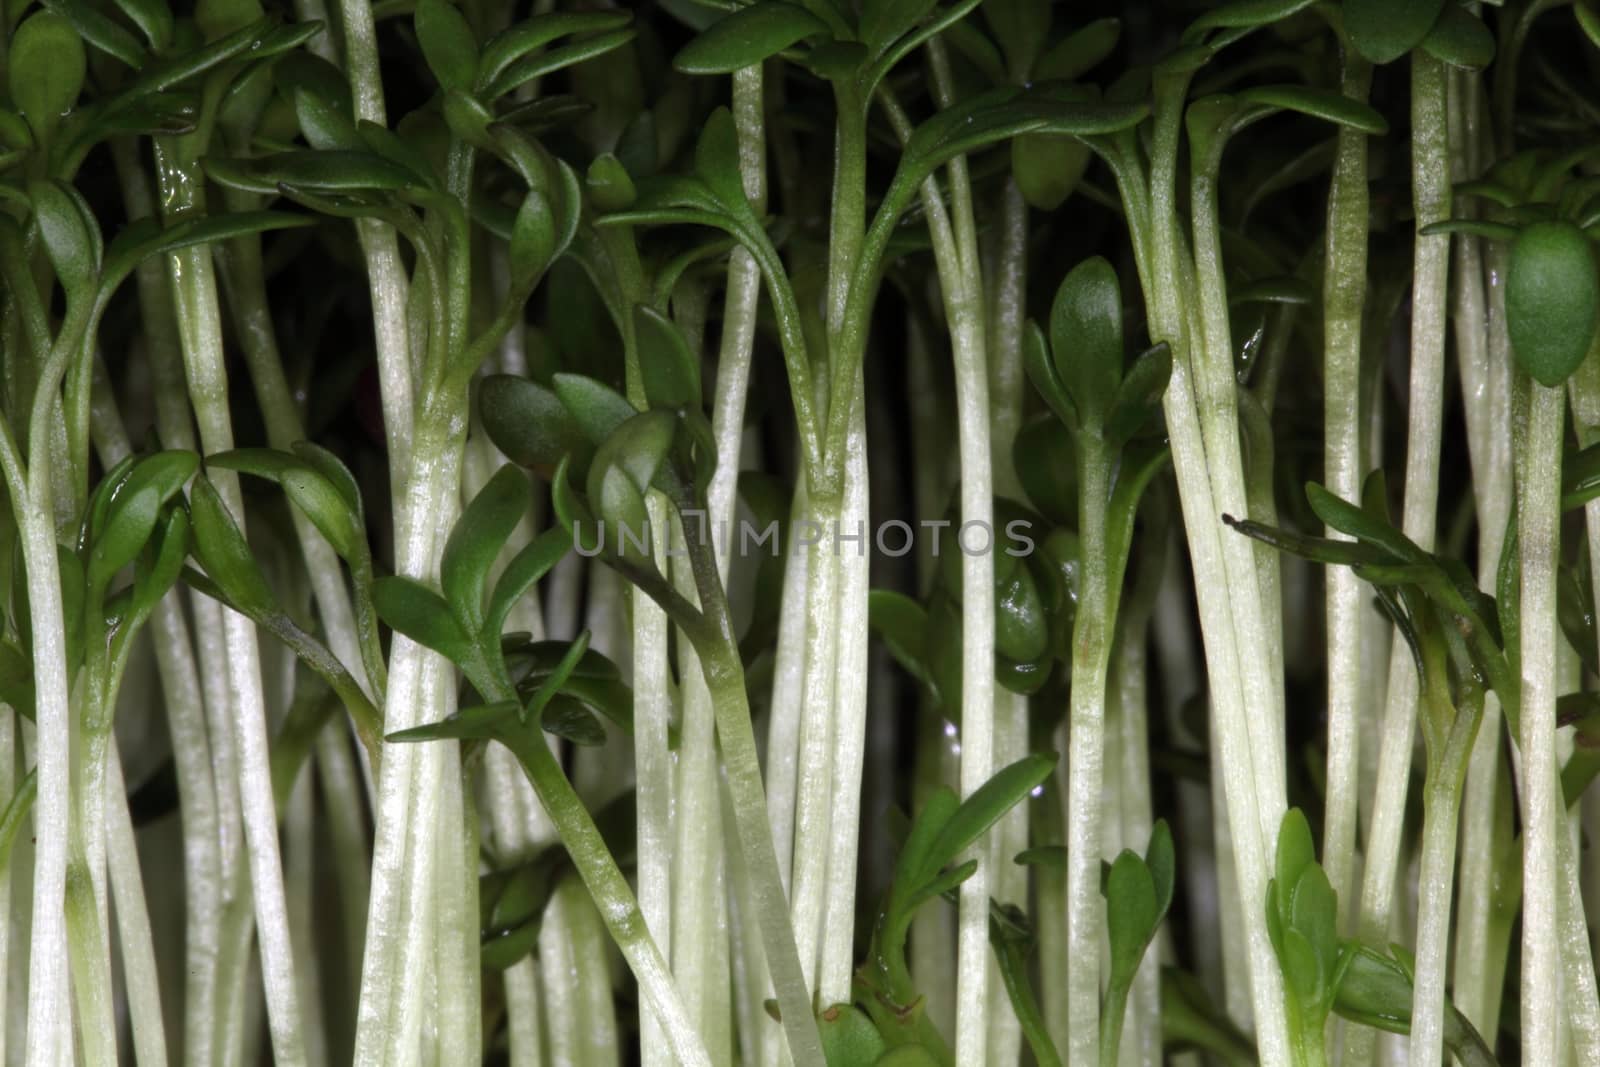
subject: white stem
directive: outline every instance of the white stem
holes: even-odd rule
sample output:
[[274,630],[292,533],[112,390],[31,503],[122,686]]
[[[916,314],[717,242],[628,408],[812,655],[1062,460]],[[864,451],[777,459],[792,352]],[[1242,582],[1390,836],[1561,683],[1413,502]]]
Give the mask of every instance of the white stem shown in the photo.
[[71,796],[69,685],[50,478],[42,467],[30,477],[24,470],[8,428],[0,434],[0,460],[16,514],[27,581],[33,650],[38,795],[34,807],[35,854],[29,960],[27,1048],[28,1063],[55,1064],[71,1053],[71,1020],[67,993],[66,874]]
[[[410,465],[414,406],[409,325],[406,311],[409,286],[394,228],[375,220],[363,219],[356,224],[366,260],[379,371],[381,399],[388,449],[392,491],[399,497]],[[371,5],[367,0],[340,0],[338,5],[344,37],[346,69],[352,90],[354,117],[387,126],[378,55],[377,32]]]
[[1519,495],[1519,545],[1521,560],[1521,662],[1522,690],[1519,745],[1522,770],[1523,844],[1523,908],[1521,1024],[1523,1063],[1557,1063],[1557,1039],[1561,1009],[1561,972],[1558,894],[1558,838],[1562,835],[1564,815],[1555,755],[1555,681],[1557,646],[1555,579],[1559,558],[1559,505],[1555,471],[1559,466],[1563,419],[1563,390],[1530,383],[1529,415]]
[[[1433,548],[1437,528],[1450,247],[1449,235],[1423,236],[1420,228],[1449,216],[1451,199],[1444,66],[1420,50],[1412,58],[1413,195],[1415,218],[1409,407],[1402,532],[1425,551]],[[1401,839],[1416,729],[1418,680],[1411,652],[1398,640],[1391,647],[1378,776],[1362,884],[1360,936],[1380,944],[1388,937],[1400,869]],[[1352,1063],[1370,1062],[1373,1033],[1368,1030],[1354,1030],[1348,1047]]]
[[860,830],[861,786],[866,747],[868,664],[869,523],[868,472],[865,405],[858,371],[857,397],[846,442],[845,481],[841,526],[846,534],[864,539],[847,548],[843,542],[835,546],[839,575],[837,628],[839,632],[834,695],[835,715],[832,755],[833,785],[831,845],[827,861],[820,972],[817,981],[820,1005],[850,1002],[855,930],[857,865],[861,839]]
[[[239,760],[238,790],[248,852],[269,1022],[275,1054],[283,1065],[303,1064],[304,1054],[278,842],[276,808],[272,793],[265,708],[255,627],[245,616],[223,609],[223,642],[226,649],[226,674]],[[234,447],[222,350],[222,332],[210,249],[202,247],[173,254],[174,295],[191,400],[196,414],[201,444],[208,455]],[[222,470],[213,475],[219,493],[242,531],[246,525],[236,476]]]
[[[436,947],[438,981],[435,1014],[437,1047],[445,1062],[456,1057],[475,1063],[483,1059],[481,968],[479,938],[478,868],[478,817],[463,788],[444,790],[439,808],[437,859],[440,873],[437,882],[438,931]],[[460,783],[462,778],[459,753],[447,748],[444,772],[448,779]]]
[[119,753],[114,742],[109,749],[105,818],[107,825],[107,857],[110,885],[115,907],[128,1014],[131,1019],[135,1054],[140,1064],[164,1064],[167,1060],[167,1045],[153,938]]
[[[1327,211],[1327,267],[1324,285],[1324,484],[1329,491],[1350,502],[1359,503],[1362,475],[1360,427],[1360,369],[1368,235],[1367,134],[1341,127]],[[1361,641],[1362,589],[1353,569],[1331,566],[1324,570],[1327,642],[1328,720],[1326,808],[1323,853],[1330,882],[1347,912],[1354,896],[1359,787],[1359,752],[1363,669]],[[1345,57],[1344,92],[1364,101],[1371,78],[1370,66],[1352,54]],[[1346,536],[1330,530],[1328,535],[1339,539]],[[1348,928],[1341,914],[1341,929]]]

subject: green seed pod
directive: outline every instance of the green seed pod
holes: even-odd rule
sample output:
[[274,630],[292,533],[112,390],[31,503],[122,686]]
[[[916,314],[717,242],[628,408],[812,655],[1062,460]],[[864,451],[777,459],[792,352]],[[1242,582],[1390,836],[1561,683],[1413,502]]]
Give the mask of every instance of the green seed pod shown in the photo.
[[1561,384],[1584,360],[1594,336],[1600,300],[1600,279],[1588,238],[1578,227],[1566,222],[1538,222],[1522,229],[1512,246],[1506,284],[1507,324],[1515,357],[1520,367],[1539,383],[1551,387]]
[[9,88],[14,105],[30,123],[37,136],[43,137],[56,126],[61,116],[73,107],[83,86],[86,72],[86,56],[81,36],[66,18],[51,12],[37,12],[17,26],[11,45]]

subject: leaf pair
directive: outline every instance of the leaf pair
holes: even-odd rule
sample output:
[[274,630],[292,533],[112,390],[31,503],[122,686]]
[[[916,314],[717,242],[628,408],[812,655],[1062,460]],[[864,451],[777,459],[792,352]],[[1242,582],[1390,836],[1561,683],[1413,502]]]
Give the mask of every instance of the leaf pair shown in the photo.
[[415,579],[399,576],[385,577],[374,582],[373,597],[379,616],[398,632],[457,663],[480,693],[502,700],[512,692],[501,647],[501,632],[512,608],[569,550],[572,542],[564,530],[553,529],[532,540],[512,557],[496,582],[489,588],[489,574],[514,529],[531,510],[531,493],[525,477],[510,465],[501,468],[474,498],[452,528],[440,560],[440,594]]
[[1120,448],[1149,420],[1160,401],[1171,373],[1170,351],[1163,344],[1142,353],[1124,373],[1121,291],[1114,268],[1101,256],[1080,262],[1062,281],[1052,305],[1048,341],[1036,325],[1030,328],[1023,342],[1027,374],[1050,408],[1075,433],[1081,430],[1101,436],[1114,448]]
[[1323,870],[1317,863],[1310,829],[1303,813],[1297,808],[1287,811],[1280,826],[1273,879],[1269,882],[1266,906],[1267,931],[1284,978],[1285,993],[1297,1008],[1291,1015],[1301,1028],[1302,1040],[1320,1043],[1327,1017],[1354,949],[1341,944],[1336,931],[1338,915],[1337,896]]
[[1419,0],[1407,3],[1393,3],[1386,0],[1343,0],[1343,26],[1351,44],[1369,61],[1380,64],[1390,63],[1419,48],[1448,65],[1477,71],[1489,65],[1495,55],[1495,40],[1491,31],[1460,4],[1446,0]]
[[1116,1063],[1126,1002],[1139,966],[1171,904],[1175,886],[1175,855],[1170,829],[1164,820],[1155,822],[1143,857],[1125,848],[1107,868],[1102,889],[1106,902],[1107,928],[1110,951],[1110,968],[1105,996],[1106,1009],[1100,1037],[1101,1063]]

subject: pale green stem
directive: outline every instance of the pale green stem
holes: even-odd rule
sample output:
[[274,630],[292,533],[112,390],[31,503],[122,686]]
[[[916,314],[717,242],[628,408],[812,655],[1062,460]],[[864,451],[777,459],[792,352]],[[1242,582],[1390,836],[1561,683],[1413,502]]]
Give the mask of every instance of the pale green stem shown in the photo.
[[[1288,1041],[1277,964],[1266,932],[1263,908],[1269,863],[1266,825],[1271,822],[1273,835],[1283,809],[1281,772],[1274,741],[1256,736],[1263,730],[1277,734],[1271,723],[1257,723],[1273,696],[1247,686],[1241,660],[1249,652],[1239,646],[1222,536],[1237,536],[1222,529],[1208,472],[1210,455],[1202,433],[1196,378],[1190,370],[1190,339],[1195,329],[1186,304],[1194,286],[1192,265],[1183,262],[1183,241],[1173,221],[1179,216],[1174,202],[1179,115],[1170,100],[1158,115],[1156,146],[1148,194],[1124,173],[1117,176],[1133,229],[1132,237],[1154,340],[1165,341],[1173,348],[1173,371],[1163,403],[1193,567],[1213,702],[1217,742],[1211,748],[1214,773],[1222,779],[1235,855],[1244,942],[1248,947],[1251,998],[1264,1062],[1286,1061]],[[1252,556],[1246,596],[1259,598]],[[1239,462],[1236,453],[1217,457],[1218,464]],[[1231,389],[1222,403],[1233,401]]]
[[[461,784],[442,793],[439,812],[438,851],[436,960],[437,994],[435,1003],[434,1036],[442,1063],[458,1057],[476,1063],[483,1059],[482,1006],[482,970],[480,962],[478,873],[479,865],[479,816]],[[459,751],[447,751],[444,770],[450,782],[463,783]],[[598,1016],[589,1016],[596,1030],[602,1023]],[[605,960],[603,951],[592,954],[592,959]]]
[[[31,806],[37,778],[24,778],[19,789],[17,778],[17,716],[14,708],[0,701],[0,812],[17,815],[15,822],[0,816],[0,914],[11,916],[14,848],[16,832],[20,829],[23,805]],[[11,922],[0,924],[0,1063],[7,1062],[7,1040],[9,1035],[12,956]]]
[[[716,941],[726,938],[725,901],[718,897],[715,874],[723,844],[714,709],[688,635],[679,630],[677,654],[681,672],[679,738],[676,769],[676,795],[673,810],[676,837],[672,855],[673,920],[671,937],[673,973],[688,1012],[702,1034],[708,1033],[715,1015],[728,1009],[729,976],[713,969]],[[672,561],[671,576],[677,590],[693,602],[696,580],[689,562],[679,551]],[[706,516],[686,516],[683,521],[704,521]],[[674,535],[673,546],[682,545],[681,535]]]
[[166,1064],[168,1055],[153,937],[119,754],[114,743],[109,750],[107,783],[108,789],[104,818],[108,824],[107,855],[110,885],[115,908],[128,1015],[131,1020],[135,1056],[140,1064]]
[[[366,261],[373,312],[374,337],[377,350],[381,398],[388,449],[392,491],[398,500],[412,465],[410,460],[414,415],[411,345],[407,308],[409,284],[401,258],[398,239],[392,227],[375,220],[361,220],[356,224]],[[338,7],[343,29],[347,75],[351,85],[355,118],[387,126],[378,54],[377,33],[372,8],[368,0],[339,0]]]
[[[1450,245],[1449,235],[1422,236],[1421,227],[1449,216],[1451,199],[1446,67],[1419,49],[1412,57],[1412,182],[1415,222],[1408,429],[1402,528],[1407,537],[1427,551],[1434,546],[1437,522]],[[1362,886],[1359,931],[1364,940],[1382,944],[1388,937],[1400,870],[1403,826],[1416,727],[1419,684],[1412,655],[1402,641],[1392,644],[1377,779]],[[1347,1055],[1353,1065],[1371,1062],[1374,1032],[1358,1028],[1350,1036]]]
[[[1025,500],[1013,463],[1014,441],[1022,419],[1025,378],[1021,355],[1023,325],[1026,311],[1027,206],[1014,181],[1008,181],[1002,194],[998,237],[988,295],[990,416],[989,421],[994,494],[1014,500]],[[1005,814],[995,829],[990,861],[995,874],[992,895],[998,900],[1026,908],[1028,901],[1028,871],[1012,861],[1029,843],[1030,804],[1019,804]],[[1029,748],[1028,697],[1007,691],[996,693],[995,765],[1006,766],[1025,756]],[[1022,1041],[1022,1030],[1008,998],[996,997],[992,1003],[989,1028],[990,1059],[997,1064],[1018,1063]],[[989,985],[999,989],[1003,981],[997,961],[991,959]]]
[[[223,639],[227,652],[227,677],[239,758],[239,788],[259,935],[263,979],[274,1051],[280,1063],[289,1067],[303,1062],[304,1054],[277,834],[276,810],[272,795],[258,645],[254,625],[236,612],[223,612]],[[211,454],[234,447],[215,276],[209,247],[196,247],[175,253],[168,259],[190,398],[204,451]],[[202,209],[198,166],[181,158],[184,150],[158,145],[158,174],[162,189],[164,215],[181,216]],[[237,477],[219,470],[214,476],[219,493],[242,530],[245,524]]]
[[[425,1031],[435,1023],[430,985],[438,980],[438,942],[449,934],[441,918],[439,886],[443,882],[440,833],[448,783],[460,781],[455,742],[441,742],[425,747],[440,750],[427,752],[416,772],[408,818],[404,896],[402,910],[404,938],[396,954],[397,974],[390,998],[384,1054],[388,1063],[403,1063],[415,1057]],[[443,719],[454,711],[454,671],[434,658],[424,668],[422,688],[429,713]],[[358,1056],[361,1046],[358,1030]]]
[[1105,708],[1111,644],[1106,526],[1106,506],[1110,492],[1111,460],[1096,431],[1078,434],[1079,528],[1082,547],[1078,612],[1074,624],[1069,717],[1067,833],[1067,898],[1068,952],[1071,963],[1067,1005],[1069,1038],[1064,1057],[1072,1067],[1097,1063],[1100,1044],[1100,947],[1104,912],[1100,894],[1101,861],[1101,813],[1105,732]]
[[809,514],[809,503],[803,481],[795,487],[790,510],[791,537],[781,550],[786,554],[770,705],[766,763],[768,803],[772,833],[778,856],[784,887],[792,887],[795,800],[799,776],[799,738],[805,668],[805,638],[807,594],[811,586],[811,554],[799,545],[800,522]]
[[[1148,667],[1147,640],[1149,594],[1144,605],[1137,607],[1131,598],[1119,618],[1119,634],[1111,668],[1110,703],[1119,758],[1112,766],[1121,803],[1121,847],[1144,853],[1153,825],[1147,720],[1148,698],[1147,671]],[[1120,1063],[1127,1067],[1160,1067],[1162,1060],[1160,997],[1161,936],[1159,932],[1142,960],[1127,998],[1128,1020],[1120,1047]]]
[[[325,823],[333,849],[332,864],[338,892],[338,909],[345,959],[352,975],[363,955],[365,919],[370,892],[369,847],[362,806],[364,796],[363,785],[343,722],[333,721],[317,738],[314,763],[326,804]],[[343,1019],[354,1019],[356,985],[352,984],[328,995]]]
[[[426,792],[423,782],[440,783],[441,750],[450,741],[421,746],[393,746],[386,754],[379,777],[371,895],[357,1026],[356,1064],[380,1064],[392,1031],[403,1030],[398,1001],[411,983],[401,959],[406,943],[427,937],[427,925],[416,925],[432,898],[431,885],[412,881],[413,865],[432,867],[419,853],[431,853],[428,829],[436,826],[437,793]],[[437,395],[419,419],[412,454],[412,473],[404,483],[404,496],[398,504],[395,555],[397,573],[425,581],[436,571],[438,553],[457,506],[461,452],[460,429],[452,430],[446,409],[458,406]],[[391,648],[389,681],[385,704],[385,729],[391,732],[433,721],[442,715],[440,677],[448,672],[440,656],[398,635]],[[409,906],[412,887],[425,899]]]
[[1563,420],[1563,388],[1551,389],[1532,382],[1529,387],[1528,427],[1522,460],[1518,508],[1520,562],[1521,664],[1520,750],[1523,839],[1523,909],[1521,1021],[1523,1063],[1555,1063],[1561,1002],[1561,970],[1558,910],[1558,838],[1563,832],[1563,814],[1555,750],[1555,680],[1557,644],[1555,580],[1559,557],[1559,503],[1555,472],[1559,467]]
[[[552,1041],[551,1055],[554,1062],[580,1064],[584,1067],[611,1067],[621,1062],[613,995],[607,968],[603,965],[608,951],[607,933],[581,880],[569,877],[556,889],[541,935],[541,953],[545,979],[547,1017],[556,1017],[567,1011],[584,1023],[571,1029],[577,1047],[562,1049]],[[559,930],[559,934],[546,943],[547,931]],[[562,1030],[558,1027],[551,1027],[552,1038]]]
[[[34,823],[36,840],[29,959],[27,1053],[29,1063],[53,1064],[70,1053],[71,1031],[67,970],[69,940],[66,928],[68,841],[71,824],[71,684],[67,666],[63,612],[53,515],[53,487],[46,463],[26,471],[9,425],[0,418],[0,460],[19,531],[28,590],[35,694],[37,794]],[[66,352],[53,356],[38,388],[28,439],[39,443],[65,364]]]
[[866,751],[868,662],[868,597],[871,541],[865,399],[858,369],[858,387],[846,445],[844,493],[840,521],[844,537],[860,537],[853,545],[841,538],[833,547],[839,573],[836,624],[838,635],[834,697],[835,717],[831,757],[833,791],[824,897],[823,938],[817,983],[820,1005],[850,1001],[854,966],[857,867],[860,836],[861,784]]
[[[259,236],[251,236],[230,241],[218,254],[219,272],[226,291],[235,334],[243,351],[271,448],[285,450],[305,438],[304,427],[284,371],[268,301]],[[381,670],[381,659],[364,661],[357,638],[355,615],[340,563],[332,548],[298,507],[289,509],[324,631],[332,652],[363,685],[369,697],[381,693],[382,678],[365,678],[364,662],[372,662]],[[235,210],[254,209],[253,197],[231,197],[228,205]]]
[[[1341,126],[1328,200],[1327,245],[1323,292],[1324,352],[1324,423],[1323,486],[1348,502],[1359,503],[1362,476],[1360,429],[1360,369],[1368,237],[1367,134]],[[1339,928],[1348,930],[1349,903],[1354,899],[1356,838],[1358,821],[1360,728],[1362,692],[1361,617],[1364,606],[1360,581],[1350,568],[1330,567],[1324,570],[1327,644],[1328,712],[1327,769],[1323,856],[1330,882],[1345,908]],[[1346,45],[1342,86],[1345,96],[1364,103],[1371,83],[1371,66]],[[1343,539],[1345,535],[1329,529],[1326,536]]]
[[[1455,243],[1453,320],[1478,518],[1478,584],[1485,592],[1494,590],[1514,490],[1511,450],[1511,363],[1504,321],[1504,248],[1462,236]],[[1504,983],[1503,970],[1489,966],[1494,955],[1492,925],[1496,863],[1495,828],[1501,757],[1502,712],[1498,693],[1485,696],[1483,719],[1468,765],[1461,814],[1460,892],[1456,908],[1452,1002],[1492,1047],[1498,1025],[1498,994]],[[1476,79],[1460,76],[1452,86],[1452,150],[1458,162],[1457,181],[1475,177],[1475,164],[1465,160],[1483,138]],[[1582,389],[1573,388],[1574,413],[1581,430],[1584,420],[1577,411]],[[1597,523],[1590,521],[1591,538]]]
[[[165,595],[154,608],[150,620],[156,664],[163,692],[176,776],[179,783],[179,803],[183,835],[185,903],[184,1057],[187,1063],[210,1063],[214,1027],[218,945],[223,887],[220,874],[218,813],[199,677],[180,594],[176,589]],[[132,451],[114,401],[97,407],[93,424],[96,450],[103,467],[109,469]],[[138,274],[141,302],[150,289],[151,305],[162,310],[170,324],[172,307],[166,298],[166,278],[157,261],[153,275]],[[146,327],[147,344],[157,344]],[[136,168],[143,183],[143,168]]]
[[1560,832],[1557,836],[1557,859],[1560,869],[1558,932],[1565,980],[1564,995],[1570,1010],[1567,1019],[1573,1059],[1581,1067],[1596,1067],[1600,1062],[1600,998],[1580,882],[1578,860],[1572,835]]
[[109,948],[104,939],[93,883],[86,866],[75,856],[68,864],[65,881],[65,915],[68,951],[71,958],[71,985],[74,996],[74,1014],[78,1023],[78,1042],[86,1067],[113,1067],[117,1062],[117,1034],[114,999],[109,966]]
[[[963,158],[957,157],[949,166],[950,203],[947,210],[935,179],[925,181],[920,191],[932,234],[954,364],[961,482],[957,551],[961,551],[962,673],[959,793],[965,798],[987,781],[994,769],[995,723],[993,541],[969,551],[960,532],[970,527],[993,533],[993,492],[988,363],[983,281],[978,258],[970,189]],[[989,974],[988,919],[991,877],[988,839],[973,847],[979,869],[961,886],[958,906],[957,979],[955,1053],[957,1062],[982,1066],[988,1056]],[[886,106],[902,139],[910,133],[904,114],[891,99]],[[929,54],[938,69],[942,54],[936,50]]]

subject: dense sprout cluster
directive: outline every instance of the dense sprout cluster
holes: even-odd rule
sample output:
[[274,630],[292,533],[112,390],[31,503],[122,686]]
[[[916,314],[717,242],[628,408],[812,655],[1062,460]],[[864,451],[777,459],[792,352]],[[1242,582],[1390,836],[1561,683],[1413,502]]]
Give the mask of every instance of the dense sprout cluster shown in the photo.
[[0,1061],[43,1064],[957,1065],[1510,1063],[1600,1065],[1600,1016],[1592,933],[1600,760],[1600,274],[1599,9],[1589,0],[1174,0],[1073,4],[1033,0],[296,1],[45,0],[6,7],[0,30],[0,1012]]

